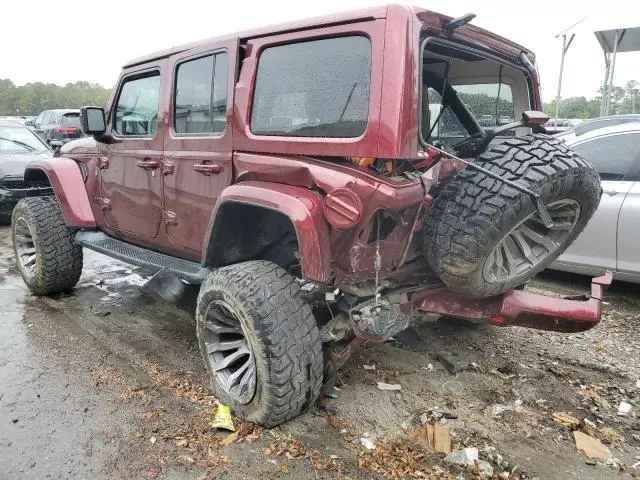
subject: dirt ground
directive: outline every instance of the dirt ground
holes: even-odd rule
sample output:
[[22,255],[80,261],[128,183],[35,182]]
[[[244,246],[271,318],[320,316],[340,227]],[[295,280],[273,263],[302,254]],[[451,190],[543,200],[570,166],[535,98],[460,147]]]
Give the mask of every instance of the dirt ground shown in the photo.
[[[15,267],[8,228],[1,227],[0,236],[0,478],[244,479],[249,478],[476,478],[474,473],[445,463],[443,454],[427,452],[415,442],[413,433],[421,424],[420,416],[436,409],[458,417],[443,420],[451,432],[454,448],[475,447],[494,470],[494,478],[590,479],[640,478],[640,434],[640,288],[619,282],[609,291],[603,324],[583,334],[556,334],[517,328],[510,329],[454,324],[441,321],[420,323],[398,341],[366,345],[345,366],[334,394],[321,400],[324,405],[276,429],[266,430],[236,421],[237,433],[231,436],[210,426],[215,401],[209,389],[190,314],[140,292],[144,277],[124,264],[87,251],[82,281],[72,293],[54,298],[35,298],[26,290]],[[588,285],[587,278],[547,273],[530,285],[535,290],[581,294]],[[584,430],[605,443],[616,460],[594,464],[576,449],[572,430]],[[474,370],[451,375],[436,358],[439,351],[450,351],[477,365]],[[580,425],[555,421],[552,414],[562,411],[578,419]],[[378,381],[402,385],[399,391],[380,391],[376,386]],[[628,417],[616,414],[621,400],[633,405]],[[371,439],[376,449],[366,450],[360,438]]]

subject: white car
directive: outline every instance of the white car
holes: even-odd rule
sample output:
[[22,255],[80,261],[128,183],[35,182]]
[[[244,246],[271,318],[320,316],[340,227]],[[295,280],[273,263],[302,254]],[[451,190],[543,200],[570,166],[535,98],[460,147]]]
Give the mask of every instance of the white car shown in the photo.
[[611,271],[615,278],[640,284],[640,180],[640,123],[629,123],[610,127],[600,128],[566,140],[567,144],[595,167],[599,171],[603,191],[599,207],[586,227],[573,243],[549,268],[589,275],[596,275],[606,270]]

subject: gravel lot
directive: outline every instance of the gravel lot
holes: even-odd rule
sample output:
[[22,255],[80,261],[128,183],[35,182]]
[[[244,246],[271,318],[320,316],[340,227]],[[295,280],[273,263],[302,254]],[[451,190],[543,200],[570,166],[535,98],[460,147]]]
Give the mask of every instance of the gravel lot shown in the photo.
[[[237,437],[210,428],[214,403],[197,346],[193,323],[188,313],[140,292],[144,277],[126,265],[87,251],[81,284],[69,294],[52,298],[35,298],[25,288],[15,266],[8,227],[0,229],[0,479],[33,478],[169,478],[174,479],[307,478],[475,478],[476,474],[445,463],[444,454],[425,451],[416,443],[414,433],[421,425],[420,417],[434,409],[452,414],[444,426],[451,431],[454,448],[477,447],[481,458],[492,465],[495,475],[515,471],[512,478],[581,479],[640,478],[640,425],[640,288],[619,282],[609,291],[603,323],[590,331],[572,335],[437,322],[419,324],[399,341],[366,345],[345,366],[333,398],[323,398],[321,407],[271,432],[236,421]],[[546,292],[583,293],[588,286],[589,279],[546,272],[529,287]],[[616,460],[589,465],[586,456],[576,449],[573,431],[581,429],[602,440]],[[436,358],[439,351],[450,351],[477,365],[476,369],[451,375]],[[559,423],[552,415],[562,411],[576,418],[581,425]],[[401,385],[401,391],[381,391],[375,386],[379,381]],[[633,405],[628,417],[616,414],[621,400]],[[377,447],[369,452],[359,439],[368,438]]]

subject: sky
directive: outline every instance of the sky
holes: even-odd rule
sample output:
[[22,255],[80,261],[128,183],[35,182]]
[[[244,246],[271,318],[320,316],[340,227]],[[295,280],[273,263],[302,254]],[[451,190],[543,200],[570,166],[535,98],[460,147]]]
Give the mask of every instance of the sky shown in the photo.
[[[242,30],[319,15],[383,4],[370,0],[323,0],[319,2],[270,0],[184,0],[163,4],[156,0],[111,0],[94,4],[85,0],[66,0],[62,2],[47,0],[4,0],[0,33],[0,78],[9,78],[19,85],[29,82],[37,82],[63,84],[80,80],[99,83],[107,87],[113,86],[124,63],[130,59],[176,45]],[[562,40],[554,37],[571,25],[587,17],[578,28],[576,37],[566,56],[561,97],[582,96],[593,97],[603,81],[605,64],[601,48],[592,32],[596,30],[640,26],[640,0],[583,1],[579,0],[531,1],[495,0],[414,0],[411,4],[455,17],[470,12],[477,14],[474,24],[517,42],[536,53],[541,77],[543,101],[551,101],[556,95]],[[619,86],[632,79],[640,81],[640,52],[619,54],[616,62],[614,83]]]

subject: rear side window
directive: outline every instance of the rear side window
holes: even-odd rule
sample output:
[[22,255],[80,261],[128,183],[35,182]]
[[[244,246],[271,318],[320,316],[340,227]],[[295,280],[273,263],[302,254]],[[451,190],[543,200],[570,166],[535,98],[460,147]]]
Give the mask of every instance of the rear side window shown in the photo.
[[226,122],[228,62],[226,53],[220,53],[184,62],[177,67],[174,97],[174,129],[177,134],[219,134],[225,130]]
[[260,55],[252,108],[251,129],[253,134],[302,137],[357,137],[365,133],[368,117],[371,69],[371,45],[368,38],[361,36],[344,37],[318,40],[267,48]]
[[116,108],[113,127],[115,132],[121,136],[153,137],[157,129],[160,91],[160,80],[159,71],[147,75],[126,80],[122,87]]
[[594,166],[599,173],[602,180],[625,180],[627,175],[637,162],[640,155],[640,134],[636,133],[621,134],[595,138],[571,147]]

